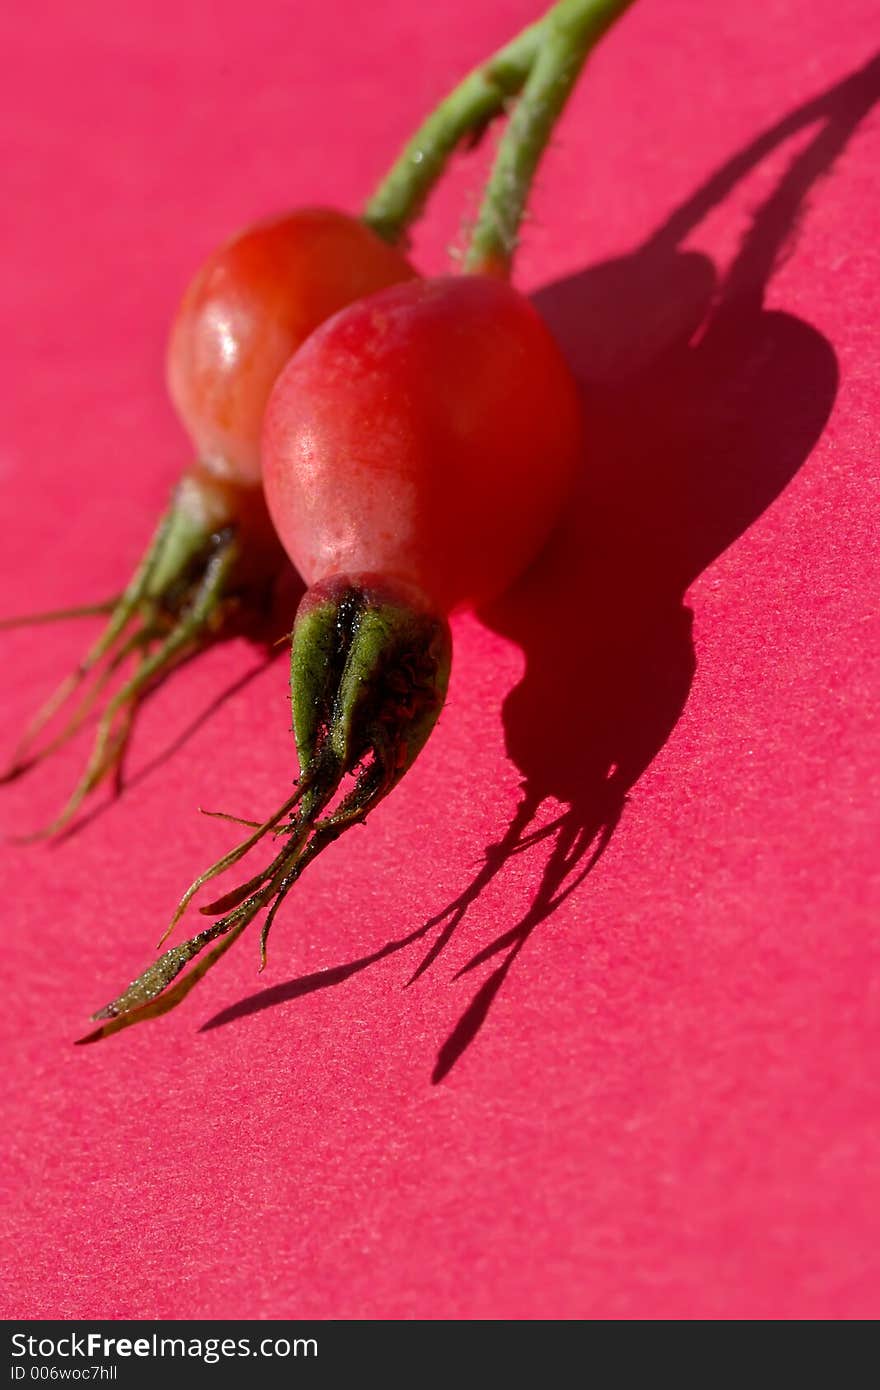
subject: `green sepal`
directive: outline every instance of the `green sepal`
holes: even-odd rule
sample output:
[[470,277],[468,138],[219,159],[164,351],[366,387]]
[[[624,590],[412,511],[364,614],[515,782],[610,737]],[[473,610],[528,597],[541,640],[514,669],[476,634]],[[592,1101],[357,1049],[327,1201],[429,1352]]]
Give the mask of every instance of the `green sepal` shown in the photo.
[[170,588],[183,580],[188,569],[196,557],[207,550],[212,538],[212,533],[184,507],[172,503],[161,543],[153,559],[152,567],[145,588],[145,597],[161,602]]
[[451,646],[445,621],[435,615],[423,613],[401,603],[381,603],[363,610],[349,650],[330,729],[330,745],[342,766],[349,768],[370,750],[383,761],[396,780],[411,765],[433,728],[445,700],[451,661]]
[[311,768],[315,758],[320,734],[326,722],[328,701],[332,692],[332,679],[338,668],[336,653],[338,645],[338,602],[328,599],[301,611],[297,618],[291,649],[290,683],[293,729],[301,771]]
[[407,586],[373,576],[337,576],[306,593],[294,629],[291,660],[291,693],[294,731],[302,776],[311,773],[319,783],[340,777],[371,758],[381,764],[381,778],[371,780],[387,791],[415,759],[433,727],[445,699],[451,659],[451,640],[445,618],[431,609],[424,597]]

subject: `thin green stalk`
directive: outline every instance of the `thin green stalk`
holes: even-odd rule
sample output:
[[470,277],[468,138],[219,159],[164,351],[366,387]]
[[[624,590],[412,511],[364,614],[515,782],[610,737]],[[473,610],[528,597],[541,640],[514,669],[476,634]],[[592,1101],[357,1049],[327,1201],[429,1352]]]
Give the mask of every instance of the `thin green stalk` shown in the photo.
[[393,244],[398,242],[409,225],[418,217],[428,196],[455,150],[467,137],[480,132],[490,120],[504,112],[508,100],[519,92],[526,80],[539,51],[545,20],[541,20],[523,31],[486,62],[475,69],[436,107],[406,146],[366,206],[363,218],[383,238]]
[[41,624],[47,624],[87,617],[99,616],[112,613],[119,601],[120,596],[118,595],[110,599],[88,605],[82,605],[77,607],[11,617],[0,620],[0,632],[21,627],[28,627]]
[[499,147],[465,260],[466,270],[506,275],[510,268],[519,230],[536,169],[564,107],[576,83],[589,52],[634,0],[560,0],[540,24],[539,48]]

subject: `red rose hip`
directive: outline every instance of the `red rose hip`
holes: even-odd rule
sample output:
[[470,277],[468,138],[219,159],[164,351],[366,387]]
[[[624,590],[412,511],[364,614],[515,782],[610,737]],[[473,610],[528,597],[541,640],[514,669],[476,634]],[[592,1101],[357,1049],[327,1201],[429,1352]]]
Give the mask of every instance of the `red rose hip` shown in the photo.
[[336,574],[378,573],[419,586],[440,611],[492,598],[506,588],[535,555],[557,518],[583,448],[582,417],[576,386],[557,346],[532,304],[503,281],[470,276],[404,283],[360,301],[330,319],[311,336],[282,372],[271,395],[263,435],[264,486],[269,510],[285,549],[308,583]]
[[[293,357],[273,388],[263,435],[263,475],[269,510],[288,554],[311,586],[299,606],[290,653],[293,725],[300,771],[294,792],[270,818],[195,881],[179,903],[172,928],[200,886],[238,861],[269,833],[281,839],[281,847],[262,871],[201,910],[217,921],[166,953],[95,1017],[113,1028],[171,1006],[265,907],[260,957],[279,906],[309,863],[350,826],[363,820],[406,773],[430,734],[444,702],[452,654],[447,612],[460,604],[488,599],[503,590],[530,561],[557,518],[582,449],[582,422],[576,387],[554,341],[532,306],[505,283],[478,276],[402,284],[351,306],[323,324]],[[172,984],[189,961],[217,942],[195,972]]]
[[244,484],[257,484],[260,476],[260,435],[266,403],[277,376],[300,344],[326,319],[355,300],[416,274],[402,254],[377,236],[362,220],[331,208],[305,208],[258,223],[239,234],[208,258],[187,288],[176,315],[168,345],[167,373],[169,394],[203,464]]

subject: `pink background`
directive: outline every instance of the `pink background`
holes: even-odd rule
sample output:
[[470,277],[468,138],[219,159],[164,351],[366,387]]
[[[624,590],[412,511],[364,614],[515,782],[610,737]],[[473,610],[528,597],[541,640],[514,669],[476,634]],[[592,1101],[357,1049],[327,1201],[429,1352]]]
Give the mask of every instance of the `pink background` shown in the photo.
[[[256,940],[247,935],[177,1013],[93,1047],[73,1048],[89,1014],[141,969],[180,889],[237,834],[196,814],[198,803],[253,815],[274,807],[294,773],[283,658],[214,703],[263,660],[243,639],[218,648],[179,674],[150,702],[137,731],[126,794],[59,846],[3,850],[5,1008],[3,1208],[11,1271],[2,1281],[5,1316],[629,1317],[861,1317],[878,1314],[878,1039],[876,637],[878,117],[868,1],[749,0],[727,8],[686,0],[640,0],[596,57],[544,164],[518,268],[584,379],[594,441],[581,495],[553,549],[502,606],[456,622],[456,662],[448,708],[422,760],[382,810],[308,872],[275,926],[268,975],[256,979]],[[184,281],[211,247],[257,215],[306,201],[356,208],[419,116],[462,72],[537,12],[532,0],[411,5],[295,0],[18,4],[0,18],[4,211],[0,262],[3,380],[0,469],[5,614],[98,598],[119,587],[189,453],[163,392],[164,335]],[[5,742],[77,656],[86,634],[74,625],[1,635]],[[0,796],[2,828],[20,832],[47,818],[83,760],[83,743]],[[436,270],[479,188],[480,159],[458,167],[417,244],[419,264]]]

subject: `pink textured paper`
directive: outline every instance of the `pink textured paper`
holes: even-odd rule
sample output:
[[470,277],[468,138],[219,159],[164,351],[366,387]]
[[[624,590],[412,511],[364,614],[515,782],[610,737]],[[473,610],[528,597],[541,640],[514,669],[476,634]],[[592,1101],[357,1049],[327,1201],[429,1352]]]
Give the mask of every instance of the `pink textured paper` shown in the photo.
[[[237,833],[196,806],[260,815],[279,802],[294,772],[283,657],[245,682],[262,655],[240,639],[191,664],[150,701],[136,734],[125,795],[57,847],[3,848],[5,1314],[9,1316],[626,1317],[861,1317],[878,1315],[878,1185],[877,688],[878,116],[869,1],[748,0],[727,9],[686,0],[640,0],[596,56],[544,163],[518,268],[583,379],[593,439],[582,488],[552,549],[503,605],[459,620],[449,708],[415,770],[376,815],[309,870],[274,926],[268,973],[256,979],[256,942],[246,935],[177,1013],[93,1047],[73,1048],[89,1014],[141,969],[178,893]],[[162,388],[164,336],[180,290],[202,256],[244,222],[291,204],[324,201],[356,209],[417,118],[464,70],[537,12],[530,0],[424,6],[283,0],[5,5],[0,25],[4,215],[0,229],[2,613],[103,598],[129,571],[188,452]],[[87,634],[78,625],[0,634],[4,744],[77,656]],[[81,742],[0,798],[2,828],[21,832],[47,818],[83,760]],[[474,205],[484,153],[456,169],[416,247],[420,265],[434,270]]]

